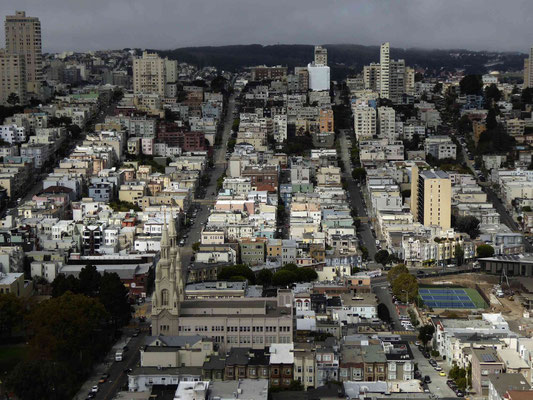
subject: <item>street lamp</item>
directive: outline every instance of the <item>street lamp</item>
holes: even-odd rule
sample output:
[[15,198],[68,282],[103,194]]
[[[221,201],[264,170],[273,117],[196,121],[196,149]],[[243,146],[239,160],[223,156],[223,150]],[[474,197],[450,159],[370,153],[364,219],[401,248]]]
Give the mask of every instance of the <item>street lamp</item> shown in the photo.
[[406,293],[406,300],[407,306],[409,302],[408,301],[408,295],[409,295],[407,290],[401,290],[402,293]]

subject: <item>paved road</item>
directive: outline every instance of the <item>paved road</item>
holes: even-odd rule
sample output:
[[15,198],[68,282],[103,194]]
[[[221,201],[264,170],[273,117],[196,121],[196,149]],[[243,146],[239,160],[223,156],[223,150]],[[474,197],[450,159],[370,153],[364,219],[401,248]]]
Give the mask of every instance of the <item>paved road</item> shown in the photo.
[[403,330],[402,328],[396,308],[392,300],[392,296],[389,292],[389,284],[386,277],[372,278],[371,283],[372,288],[378,299],[379,303],[383,304],[388,308],[391,319],[392,324],[394,325],[391,327],[395,330]]
[[[423,377],[427,375],[431,378],[431,383],[427,385],[431,393],[438,398],[451,397],[456,397],[455,393],[447,386],[446,381],[448,379],[447,376],[443,377],[430,365],[428,359],[424,358],[422,354],[418,349],[417,346],[411,345],[411,350],[413,354],[415,361],[418,364],[418,368]],[[444,367],[444,363],[437,363],[442,367]],[[443,369],[443,371],[447,373],[447,371]]]
[[[357,216],[364,217],[368,217],[368,216],[361,191],[354,180],[351,173],[353,169],[351,165],[350,152],[351,147],[347,141],[347,135],[350,130],[340,130],[339,137],[341,148],[341,158],[345,168],[343,176],[346,180],[348,193],[349,193],[352,207],[356,212]],[[364,245],[367,249],[369,253],[369,259],[372,261],[377,250],[375,243],[375,239],[370,228],[370,224],[366,222],[362,222],[358,231],[361,236]]]
[[[132,369],[139,364],[140,356],[140,349],[148,332],[148,327],[146,323],[138,337],[132,337],[133,332],[133,328],[123,328],[124,335],[115,344],[106,356],[104,361],[96,367],[93,374],[82,386],[75,397],[76,400],[85,399],[93,386],[98,386],[99,390],[95,398],[97,400],[111,400],[127,383],[127,374],[126,370],[130,368]],[[123,361],[119,362],[115,361],[115,357],[116,351],[121,349],[127,345],[128,349],[124,354]],[[108,373],[111,377],[104,383],[98,385],[98,381],[104,373]]]
[[[204,200],[215,200],[217,195],[216,191],[217,181],[220,176],[226,171],[226,162],[225,158],[227,150],[227,143],[231,134],[231,129],[233,122],[233,112],[235,105],[234,95],[231,95],[228,101],[228,108],[224,122],[223,134],[221,144],[215,151],[213,156],[214,164],[213,169],[207,172],[210,178],[209,184],[206,187],[206,194]],[[190,264],[193,255],[192,244],[200,241],[201,232],[209,216],[210,212],[209,206],[200,202],[195,203],[199,209],[193,225],[189,229],[185,245],[181,250],[182,254],[182,262],[184,273]]]

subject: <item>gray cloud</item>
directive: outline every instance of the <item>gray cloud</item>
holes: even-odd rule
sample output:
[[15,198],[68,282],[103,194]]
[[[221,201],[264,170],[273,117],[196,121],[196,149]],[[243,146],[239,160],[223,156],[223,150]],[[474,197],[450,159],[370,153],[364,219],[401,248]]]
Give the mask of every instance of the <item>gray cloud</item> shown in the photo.
[[[16,10],[25,10],[28,15],[39,17],[41,21],[44,51],[112,49],[130,47],[166,49],[199,45],[301,43],[349,43],[373,45],[389,40],[393,47],[459,48],[483,50],[527,51],[532,45],[533,2],[528,0],[323,0],[1,0],[0,17],[11,14]],[[0,43],[4,42],[2,28],[0,38]]]

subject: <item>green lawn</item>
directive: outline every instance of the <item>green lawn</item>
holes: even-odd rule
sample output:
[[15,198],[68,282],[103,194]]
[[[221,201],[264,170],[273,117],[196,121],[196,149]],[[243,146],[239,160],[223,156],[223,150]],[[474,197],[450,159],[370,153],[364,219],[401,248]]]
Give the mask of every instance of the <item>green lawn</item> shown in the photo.
[[5,371],[9,372],[18,362],[24,359],[28,351],[28,347],[23,344],[18,344],[15,345],[0,346],[0,373],[3,373]]

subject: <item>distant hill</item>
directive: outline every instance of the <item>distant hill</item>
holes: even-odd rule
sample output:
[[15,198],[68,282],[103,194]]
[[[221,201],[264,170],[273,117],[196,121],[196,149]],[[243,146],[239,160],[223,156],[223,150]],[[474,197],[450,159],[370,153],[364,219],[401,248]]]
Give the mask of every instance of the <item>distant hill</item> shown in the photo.
[[[189,47],[163,51],[156,50],[160,55],[200,66],[214,66],[220,69],[231,71],[236,71],[248,66],[261,65],[285,65],[291,68],[298,66],[304,66],[313,60],[313,45],[271,45],[267,46],[255,45],[236,45],[212,47]],[[469,73],[484,73],[493,69],[504,71],[515,71],[523,69],[523,61],[527,54],[518,53],[478,52],[466,50],[436,50],[391,48],[391,59],[405,59],[407,65],[426,69],[436,74],[440,71],[450,71],[464,68]],[[348,44],[324,45],[328,50],[328,62],[332,70],[332,79],[338,79],[362,70],[363,66],[373,62],[379,62],[379,46],[368,46]]]

